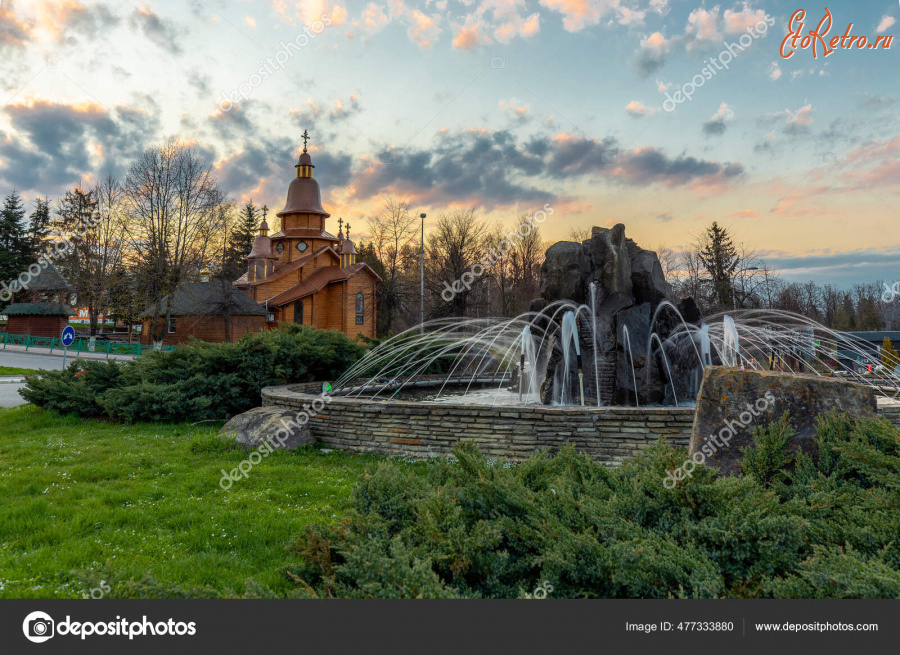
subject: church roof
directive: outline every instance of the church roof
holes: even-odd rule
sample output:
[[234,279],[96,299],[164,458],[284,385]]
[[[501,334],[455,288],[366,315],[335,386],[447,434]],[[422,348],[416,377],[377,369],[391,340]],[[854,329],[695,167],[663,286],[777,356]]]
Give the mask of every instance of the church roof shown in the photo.
[[270,306],[281,306],[313,294],[330,284],[344,281],[364,272],[369,274],[380,281],[380,277],[366,263],[357,263],[345,268],[336,266],[324,267],[316,271],[300,284],[267,300]]
[[353,241],[348,238],[343,241],[340,251],[340,254],[343,255],[357,254]]
[[302,213],[316,214],[326,217],[331,216],[322,208],[319,185],[313,177],[295,177],[290,183],[285,207],[276,216],[281,217],[289,214]]
[[273,239],[286,238],[312,238],[325,240],[338,241],[338,238],[324,230],[313,228],[291,228],[289,229],[280,231],[272,236]]
[[266,284],[305,265],[319,255],[326,251],[330,251],[334,258],[335,263],[339,260],[338,255],[332,247],[327,245],[321,247],[314,252],[309,253],[299,258],[287,263],[276,263],[274,271],[266,277],[250,282],[246,272],[233,283],[237,286],[253,286]]
[[256,237],[255,236],[250,254],[248,255],[248,259],[253,258],[269,258],[276,259],[277,257],[272,253],[271,238],[264,235],[260,235]]
[[[252,300],[248,295],[224,281],[220,281],[188,283],[181,285],[172,296],[171,316],[201,316],[216,315],[249,316],[264,316],[268,313],[265,308]],[[148,306],[140,318],[149,318],[164,315],[168,296],[164,297]]]

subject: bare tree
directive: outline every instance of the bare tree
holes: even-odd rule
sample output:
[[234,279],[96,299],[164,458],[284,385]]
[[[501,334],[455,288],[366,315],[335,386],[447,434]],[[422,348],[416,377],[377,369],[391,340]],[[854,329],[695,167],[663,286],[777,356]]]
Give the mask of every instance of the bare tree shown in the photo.
[[379,289],[379,312],[381,316],[379,333],[388,333],[394,328],[404,307],[415,292],[409,276],[405,274],[410,269],[410,257],[414,248],[418,243],[417,218],[411,214],[408,202],[388,196],[379,213],[369,218],[368,225],[374,255],[377,261],[376,270],[383,279]]
[[592,231],[591,228],[585,227],[571,227],[568,237],[570,241],[581,243],[586,240],[590,239]]
[[[166,306],[159,306],[159,314],[168,321],[171,311],[171,301],[175,290],[191,273],[199,270],[217,245],[216,240],[221,239],[223,214],[219,208],[226,202],[209,167],[202,163],[194,150],[173,139],[161,146],[147,149],[129,169],[124,187],[129,217],[129,234],[140,266],[146,295],[155,302],[167,297]],[[156,341],[162,338],[163,321],[153,321],[152,336]]]
[[436,301],[432,313],[437,316],[466,316],[471,311],[479,311],[479,303],[484,301],[479,293],[485,285],[486,275],[478,273],[477,265],[490,255],[487,225],[479,219],[473,210],[457,210],[440,214],[435,228],[427,237],[426,285],[433,298],[444,296],[443,301]]

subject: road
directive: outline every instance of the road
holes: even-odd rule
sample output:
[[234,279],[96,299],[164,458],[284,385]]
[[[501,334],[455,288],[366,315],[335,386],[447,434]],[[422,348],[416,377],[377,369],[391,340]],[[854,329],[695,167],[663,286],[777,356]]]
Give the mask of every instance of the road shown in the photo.
[[[50,369],[57,370],[62,369],[63,358],[59,356],[5,351],[0,350],[0,366],[5,366],[32,369]],[[0,407],[10,407],[25,404],[25,400],[19,395],[18,390],[25,385],[19,383],[0,383]],[[68,358],[67,364],[71,362],[73,358]]]
[[23,384],[4,383],[0,383],[0,407],[11,407],[23,404],[25,404],[25,400],[18,394],[18,390],[24,386]]
[[[39,354],[20,352],[13,352],[0,350],[0,366],[5,366],[32,369],[40,369],[59,370],[63,368],[63,356]],[[72,357],[67,358],[67,365],[73,361]]]

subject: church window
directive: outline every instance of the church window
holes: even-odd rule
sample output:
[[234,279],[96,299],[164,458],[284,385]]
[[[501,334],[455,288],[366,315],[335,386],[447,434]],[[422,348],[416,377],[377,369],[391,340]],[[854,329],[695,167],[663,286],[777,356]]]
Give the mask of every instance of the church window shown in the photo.
[[358,325],[364,325],[364,297],[362,292],[356,293],[355,311],[356,309],[355,324]]
[[284,247],[283,243],[279,242],[275,245],[275,249],[276,253],[280,255],[283,251]]
[[304,241],[302,240],[297,243],[296,248],[298,251],[302,253],[306,251],[308,247],[308,244]]

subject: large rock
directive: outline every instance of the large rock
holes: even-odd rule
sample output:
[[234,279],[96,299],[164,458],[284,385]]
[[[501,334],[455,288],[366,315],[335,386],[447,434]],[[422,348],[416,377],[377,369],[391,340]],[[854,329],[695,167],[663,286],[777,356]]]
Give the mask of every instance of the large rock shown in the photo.
[[740,449],[754,447],[753,430],[776,420],[786,413],[797,434],[791,441],[792,448],[816,457],[815,436],[815,422],[817,417],[834,410],[856,417],[875,417],[877,409],[875,392],[870,387],[834,378],[767,371],[744,370],[721,367],[706,367],[697,400],[690,450],[691,457],[702,455],[707,466],[717,467],[722,474],[738,474],[743,457]]
[[247,448],[256,448],[268,442],[273,450],[292,450],[315,442],[306,415],[287,408],[275,407],[262,407],[252,409],[234,417],[227,422],[220,432],[220,437],[233,439]]
[[540,289],[541,297],[549,302],[565,298],[574,300],[579,303],[585,302],[586,296],[586,280],[590,271],[589,262],[583,245],[573,242],[558,242],[550,247],[545,254],[545,259],[541,269],[541,285]]

